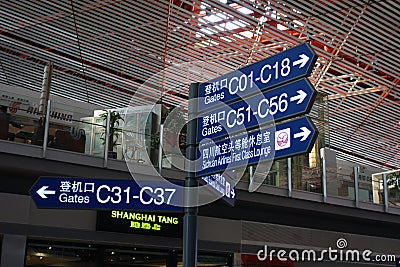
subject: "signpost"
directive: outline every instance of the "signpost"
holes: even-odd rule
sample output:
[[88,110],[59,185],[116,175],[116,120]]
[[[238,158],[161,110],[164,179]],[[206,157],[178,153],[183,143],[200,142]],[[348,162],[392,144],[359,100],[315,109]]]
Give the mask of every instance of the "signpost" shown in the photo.
[[209,174],[223,171],[227,169],[232,169],[264,161],[288,157],[295,155],[309,152],[317,137],[318,132],[311,120],[305,117],[304,117],[280,124],[273,127],[264,128],[248,133],[238,135],[218,141],[205,144],[200,146],[198,151],[199,159],[196,165],[196,176],[199,177]]
[[[256,130],[252,129],[261,125],[302,115],[309,112],[317,94],[307,79],[300,79],[310,75],[316,62],[317,58],[309,44],[305,43],[265,59],[199,85],[193,83],[189,91],[189,100],[199,97],[196,107],[189,106],[189,116],[187,150],[188,160],[196,160],[195,168],[187,172],[186,183],[188,187],[193,186],[196,177],[202,183],[218,185],[212,187],[216,192],[222,194],[223,186],[217,184],[227,170],[245,166],[263,161],[272,160],[309,152],[317,137],[318,131],[309,118],[303,117],[279,124],[275,127],[269,126]],[[186,208],[184,220],[183,267],[193,267],[197,265],[197,210],[193,208]],[[197,117],[196,124],[189,120],[193,117]]]
[[112,180],[92,179],[74,178],[52,177],[40,177],[30,190],[30,193],[35,203],[38,208],[61,208],[84,209],[113,209],[158,211],[162,210],[167,211],[182,211],[182,205],[169,205],[172,203],[182,203],[182,192],[169,183],[158,182],[142,182],[141,186],[132,180]]

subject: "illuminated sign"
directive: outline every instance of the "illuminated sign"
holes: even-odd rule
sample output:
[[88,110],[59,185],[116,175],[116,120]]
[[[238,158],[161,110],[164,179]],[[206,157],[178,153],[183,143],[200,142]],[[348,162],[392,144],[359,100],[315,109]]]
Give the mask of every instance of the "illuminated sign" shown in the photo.
[[226,103],[232,102],[245,98],[259,90],[263,91],[274,86],[310,75],[317,59],[316,55],[308,43],[303,44],[292,48],[237,70],[201,84],[199,90],[199,112],[212,109],[221,104],[221,102]]
[[203,185],[209,186],[212,190],[210,191],[222,197],[222,199],[230,205],[234,207],[236,193],[234,180],[235,174],[233,171],[224,171],[226,172],[202,176],[202,177],[198,179],[199,183]]
[[125,233],[136,234],[153,235],[173,237],[182,237],[183,229],[183,215],[180,213],[168,213],[162,212],[162,213],[135,211],[110,210],[112,211],[97,211],[97,218],[96,231],[103,231]]
[[180,211],[182,206],[182,196],[181,187],[174,183],[158,181],[143,181],[140,186],[133,180],[111,180],[62,177],[40,177],[29,192],[38,208],[62,208],[85,209],[115,209],[156,211],[154,210]]
[[309,112],[316,96],[316,92],[311,83],[305,78],[292,82],[266,92],[257,94],[250,97],[213,110],[206,110],[198,115],[198,135],[197,140],[201,141],[205,138],[214,138],[237,132],[254,128],[261,125],[286,119],[301,115]]
[[213,173],[222,172],[228,169],[232,169],[265,161],[276,159],[285,158],[304,153],[309,153],[317,137],[318,133],[317,129],[310,119],[302,116],[301,118],[279,124],[274,127],[264,128],[250,133],[246,132],[242,134],[214,142],[210,142],[200,146],[197,153],[199,160],[196,161],[196,176],[201,177]]

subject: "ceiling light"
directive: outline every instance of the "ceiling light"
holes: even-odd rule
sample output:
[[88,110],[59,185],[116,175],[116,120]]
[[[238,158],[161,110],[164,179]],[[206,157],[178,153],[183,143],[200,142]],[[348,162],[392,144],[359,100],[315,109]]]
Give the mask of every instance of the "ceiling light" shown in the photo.
[[278,23],[277,25],[277,29],[280,30],[287,30],[288,28],[284,25]]
[[200,30],[205,33],[210,35],[213,34],[214,34],[214,32],[208,28],[204,28],[200,29]]
[[240,32],[239,34],[244,36],[248,38],[252,38],[253,36],[253,32],[247,31],[242,31],[244,32]]
[[242,13],[247,15],[253,13],[253,11],[245,7],[242,7],[236,10]]
[[[231,22],[227,22],[225,25],[225,28],[229,30],[232,30],[240,28],[240,26]],[[239,21],[234,21],[237,22]]]
[[219,13],[215,14],[214,16],[214,14],[207,16],[204,17],[204,19],[210,22],[214,22],[214,23],[222,21],[222,20],[227,18],[226,17],[223,13]]

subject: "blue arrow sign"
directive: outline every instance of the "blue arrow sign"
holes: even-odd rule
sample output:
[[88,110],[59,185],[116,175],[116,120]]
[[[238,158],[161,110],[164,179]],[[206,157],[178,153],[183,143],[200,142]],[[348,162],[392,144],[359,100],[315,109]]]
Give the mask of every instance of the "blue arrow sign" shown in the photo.
[[200,184],[209,186],[210,190],[217,195],[221,196],[222,200],[228,203],[229,205],[234,206],[236,193],[234,179],[235,173],[231,171],[228,171],[224,173],[217,173],[203,176],[198,179]]
[[248,130],[257,126],[266,124],[272,121],[277,121],[301,115],[309,112],[316,97],[316,92],[311,83],[305,78],[301,79],[265,92],[254,95],[246,99],[226,105],[211,111],[204,112],[198,115],[198,126],[197,141],[200,142],[205,138],[214,138],[225,135],[234,133],[238,131]]
[[265,90],[273,87],[277,85],[310,75],[317,59],[316,55],[311,48],[309,44],[306,43],[292,48],[240,69],[201,84],[199,88],[199,112],[209,109],[213,109],[222,102],[229,103],[248,96],[261,90]]
[[198,159],[196,162],[196,176],[199,177],[212,173],[221,172],[227,169],[232,169],[258,163],[264,161],[288,157],[299,154],[310,152],[313,145],[317,137],[318,132],[311,120],[306,117],[301,118],[290,121],[271,127],[240,135],[215,142],[211,142],[200,146],[198,149]]
[[182,203],[182,192],[177,184],[172,184],[168,182],[152,181],[141,182],[141,187],[134,180],[111,180],[93,179],[54,177],[40,177],[31,189],[30,193],[38,208],[61,208],[84,209],[109,209],[159,211],[159,210],[176,211],[181,211]]

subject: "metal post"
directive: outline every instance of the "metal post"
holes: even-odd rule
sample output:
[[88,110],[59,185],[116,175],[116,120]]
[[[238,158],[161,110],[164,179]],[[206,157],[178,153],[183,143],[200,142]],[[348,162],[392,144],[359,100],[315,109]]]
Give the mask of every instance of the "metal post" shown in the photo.
[[50,114],[51,102],[49,98],[47,105],[46,115],[45,120],[45,124],[43,145],[42,157],[45,158],[46,156],[47,147],[48,141],[48,137]]
[[49,99],[51,81],[53,69],[53,64],[52,62],[48,62],[44,69],[44,73],[41,92],[39,105],[38,110],[40,115],[43,116],[44,113],[46,109],[46,105]]
[[[193,199],[197,198],[197,196],[192,196],[193,191],[187,190],[184,197],[185,199],[184,203],[191,206],[185,206],[184,222],[183,223],[184,227],[183,232],[183,267],[193,267],[197,266],[197,217],[198,207],[193,205]],[[189,92],[189,107],[188,118],[189,118],[187,135],[186,140],[187,141],[186,154],[189,164],[185,164],[189,167],[186,173],[185,187],[191,188],[197,186],[197,181],[195,176],[193,160],[196,160],[196,147],[197,125],[196,120],[194,120],[197,109],[193,100],[191,103],[190,100],[195,99],[198,95],[199,83],[194,83],[190,85]]]
[[109,142],[110,124],[110,116],[111,118],[110,110],[108,110],[107,113],[106,127],[105,134],[105,139],[104,156],[104,162],[103,167],[107,167],[108,163],[108,150]]
[[358,209],[359,205],[359,189],[358,185],[359,187],[358,180],[358,167],[354,167],[353,169],[354,177],[354,187],[355,201],[355,205]]
[[383,180],[384,192],[384,206],[385,212],[388,212],[389,208],[388,193],[388,189],[386,177],[386,173],[383,173],[382,176]]
[[288,197],[292,197],[292,174],[291,176],[292,172],[292,162],[290,156],[287,160],[288,167],[287,172],[288,170]]
[[327,183],[326,166],[326,159],[325,150],[326,149],[322,148],[320,149],[320,153],[322,161],[322,181],[323,197],[323,201],[326,202],[327,202]]
[[159,148],[158,159],[159,169],[159,173],[161,173],[162,169],[162,161],[163,145],[163,132],[164,126],[162,123],[160,126],[159,143]]
[[43,125],[47,122],[44,121],[46,116],[45,112],[49,109],[46,108],[49,98],[51,81],[53,69],[53,64],[52,62],[48,62],[45,67],[44,70],[41,93],[39,101],[39,105],[38,109],[39,115],[39,120],[38,125],[35,130],[34,138],[33,143],[36,145],[43,145],[45,141],[44,138],[44,130],[45,126]]
[[249,175],[249,186],[250,188],[250,184],[254,183],[253,182],[253,170],[254,172],[253,167],[253,165],[252,165],[248,167]]

